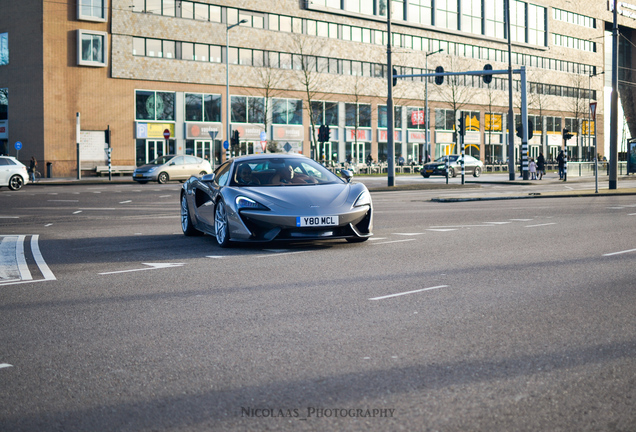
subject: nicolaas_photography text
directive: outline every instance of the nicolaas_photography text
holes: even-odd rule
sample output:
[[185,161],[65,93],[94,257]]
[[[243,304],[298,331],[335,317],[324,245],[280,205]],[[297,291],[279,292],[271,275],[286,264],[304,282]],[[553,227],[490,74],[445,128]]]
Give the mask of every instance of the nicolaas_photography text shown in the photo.
[[294,408],[267,408],[241,407],[241,417],[262,418],[294,418],[304,420],[312,418],[393,418],[395,413],[395,408],[330,408],[316,407]]

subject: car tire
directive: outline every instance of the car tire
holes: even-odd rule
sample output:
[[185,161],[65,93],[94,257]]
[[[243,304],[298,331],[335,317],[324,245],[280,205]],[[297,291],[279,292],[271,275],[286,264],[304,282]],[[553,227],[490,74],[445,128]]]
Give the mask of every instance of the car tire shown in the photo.
[[454,178],[455,176],[455,172],[453,168],[449,168],[448,171],[448,177],[450,178]]
[[475,167],[473,174],[474,177],[479,177],[481,174],[481,167]]
[[429,178],[429,175],[427,174],[422,174],[423,178]]
[[199,173],[199,177],[201,177],[207,174],[207,173],[206,171],[202,171]]
[[229,226],[226,207],[223,201],[219,201],[216,206],[214,223],[215,225],[215,235],[218,245],[223,248],[226,248],[230,246],[230,241]]
[[10,178],[10,179],[8,183],[9,190],[16,191],[20,189],[21,189],[24,184],[24,182],[23,178],[19,175],[15,175]]
[[169,182],[169,176],[166,172],[162,172],[158,175],[157,180],[159,184],[163,184],[167,183],[168,180]]
[[192,223],[187,202],[187,198],[184,192],[181,198],[181,225],[184,235],[189,236],[200,236],[204,233],[194,228]]

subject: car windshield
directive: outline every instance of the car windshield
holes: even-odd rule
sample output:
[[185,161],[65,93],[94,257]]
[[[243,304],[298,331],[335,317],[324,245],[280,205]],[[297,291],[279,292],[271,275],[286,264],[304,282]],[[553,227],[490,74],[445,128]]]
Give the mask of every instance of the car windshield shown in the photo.
[[309,158],[252,158],[235,163],[231,186],[306,186],[324,184],[342,183],[341,179],[323,166]]
[[162,156],[148,163],[150,165],[163,165],[165,164],[173,158],[175,156]]
[[455,162],[458,158],[458,156],[456,155],[453,155],[449,156],[442,156],[434,161],[440,163],[441,162],[445,163],[448,158],[450,161],[451,162]]

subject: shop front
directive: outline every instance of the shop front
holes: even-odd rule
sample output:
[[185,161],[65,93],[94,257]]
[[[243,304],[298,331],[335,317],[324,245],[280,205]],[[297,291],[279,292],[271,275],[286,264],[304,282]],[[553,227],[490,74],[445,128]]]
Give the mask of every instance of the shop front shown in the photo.
[[304,131],[302,125],[274,125],[271,129],[271,136],[279,152],[287,153],[304,154],[303,144],[304,138]]
[[[161,156],[169,154],[177,154],[175,135],[175,123],[161,123],[135,122],[135,129],[136,153],[136,165],[139,166],[147,163]],[[171,135],[169,139],[164,139],[164,133],[167,129]]]
[[345,161],[349,163],[366,163],[366,159],[371,153],[372,130],[369,128],[358,128],[357,130],[354,128],[346,128],[345,132],[346,136]]
[[238,131],[239,135],[239,148],[233,150],[234,156],[254,154],[259,154],[264,152],[261,142],[266,140],[261,140],[265,131],[264,124],[234,123],[230,125],[232,131]]
[[222,162],[221,153],[222,144],[224,137],[224,128],[222,123],[218,122],[199,123],[187,122],[185,124],[186,137],[185,146],[185,154],[200,157],[209,160],[213,166],[213,168]]
[[[385,129],[378,129],[378,149],[377,162],[385,163],[388,158],[388,131]],[[402,153],[402,130],[394,130],[394,136],[395,156],[397,160]]]

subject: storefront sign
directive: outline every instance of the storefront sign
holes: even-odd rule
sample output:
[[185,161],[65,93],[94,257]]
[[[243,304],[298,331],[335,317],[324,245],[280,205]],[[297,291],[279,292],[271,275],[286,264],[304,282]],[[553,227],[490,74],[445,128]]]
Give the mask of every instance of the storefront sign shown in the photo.
[[435,140],[436,143],[450,143],[454,142],[453,137],[453,133],[451,132],[436,132],[435,135],[436,139]]
[[212,122],[208,123],[185,123],[186,127],[185,126],[186,135],[185,139],[191,139],[210,140],[211,138],[210,132],[216,132],[216,136],[215,139],[220,140],[224,140],[224,128],[222,123],[218,122]]
[[166,128],[170,131],[171,136],[175,137],[175,125],[171,123],[157,123],[135,122],[135,139],[163,139],[163,133]]
[[[378,142],[384,143],[388,142],[388,131],[384,129],[378,129]],[[395,131],[394,129],[394,142],[402,142],[402,131]]]
[[272,127],[272,139],[276,141],[282,141],[291,140],[300,141],[304,140],[304,131],[302,125],[282,125],[280,126],[276,125]]
[[372,140],[372,129],[358,129],[356,134],[356,129],[352,128],[347,128],[345,133],[346,133],[346,142],[362,141],[371,142]]
[[425,111],[424,110],[421,110],[417,111],[413,111],[411,114],[411,123],[414,125],[424,125],[425,123],[424,115]]
[[239,138],[242,142],[243,140],[250,141],[261,141],[261,135],[264,131],[264,125],[260,124],[231,124],[231,129],[239,131]]
[[407,142],[412,143],[426,143],[426,131],[424,130],[409,130],[407,133]]
[[0,121],[0,139],[8,139],[8,121],[4,120],[2,121]]

